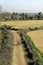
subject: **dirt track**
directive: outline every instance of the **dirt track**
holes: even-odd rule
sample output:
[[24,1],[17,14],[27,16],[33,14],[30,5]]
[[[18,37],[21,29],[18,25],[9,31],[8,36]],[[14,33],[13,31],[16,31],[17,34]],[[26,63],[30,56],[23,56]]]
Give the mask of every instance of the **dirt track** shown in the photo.
[[17,32],[18,31],[11,31],[14,37],[14,47],[13,51],[12,55],[13,53],[12,64],[10,65],[26,65],[26,61],[25,61],[23,48],[21,42],[20,37]]

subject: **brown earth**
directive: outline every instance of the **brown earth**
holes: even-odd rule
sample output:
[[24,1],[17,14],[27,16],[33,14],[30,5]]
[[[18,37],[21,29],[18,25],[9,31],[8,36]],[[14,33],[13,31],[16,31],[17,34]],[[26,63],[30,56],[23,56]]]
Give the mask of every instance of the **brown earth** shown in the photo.
[[12,62],[12,64],[10,65],[26,65],[26,62],[24,56],[24,51],[22,46],[20,37],[18,33],[16,32],[18,31],[11,31],[14,37],[14,47],[12,55],[13,55]]

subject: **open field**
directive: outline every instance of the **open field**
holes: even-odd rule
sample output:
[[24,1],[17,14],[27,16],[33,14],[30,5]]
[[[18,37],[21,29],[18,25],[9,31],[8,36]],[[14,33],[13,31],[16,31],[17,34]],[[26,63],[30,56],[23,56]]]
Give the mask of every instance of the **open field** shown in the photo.
[[37,31],[27,32],[27,35],[31,37],[32,41],[33,41],[35,46],[41,51],[42,54],[43,52],[43,30],[39,30]]
[[20,20],[22,21],[19,20],[17,21],[4,21],[0,22],[0,25],[5,25],[3,24],[10,26],[21,29],[25,29],[31,27],[36,27],[43,26],[43,20]]

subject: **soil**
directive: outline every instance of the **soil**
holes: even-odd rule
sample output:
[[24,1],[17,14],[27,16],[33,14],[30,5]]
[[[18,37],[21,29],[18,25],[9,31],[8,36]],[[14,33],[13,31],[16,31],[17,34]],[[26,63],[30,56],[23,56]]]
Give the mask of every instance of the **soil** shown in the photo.
[[11,31],[12,35],[13,33],[14,38],[14,42],[12,43],[14,43],[14,47],[12,55],[13,56],[12,59],[12,64],[10,65],[26,65],[26,61],[24,55],[24,51],[22,46],[20,37],[18,33],[16,32],[18,31]]

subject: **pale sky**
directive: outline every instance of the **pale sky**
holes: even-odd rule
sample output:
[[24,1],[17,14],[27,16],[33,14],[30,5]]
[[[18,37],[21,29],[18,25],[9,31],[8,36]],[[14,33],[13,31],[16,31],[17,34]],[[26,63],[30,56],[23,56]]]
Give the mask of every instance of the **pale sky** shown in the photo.
[[43,0],[0,0],[0,6],[1,4],[4,10],[5,11],[14,12],[12,11],[20,13],[18,12],[22,13],[20,12],[29,13],[33,13],[34,11],[34,13],[42,11],[40,12],[43,12]]

